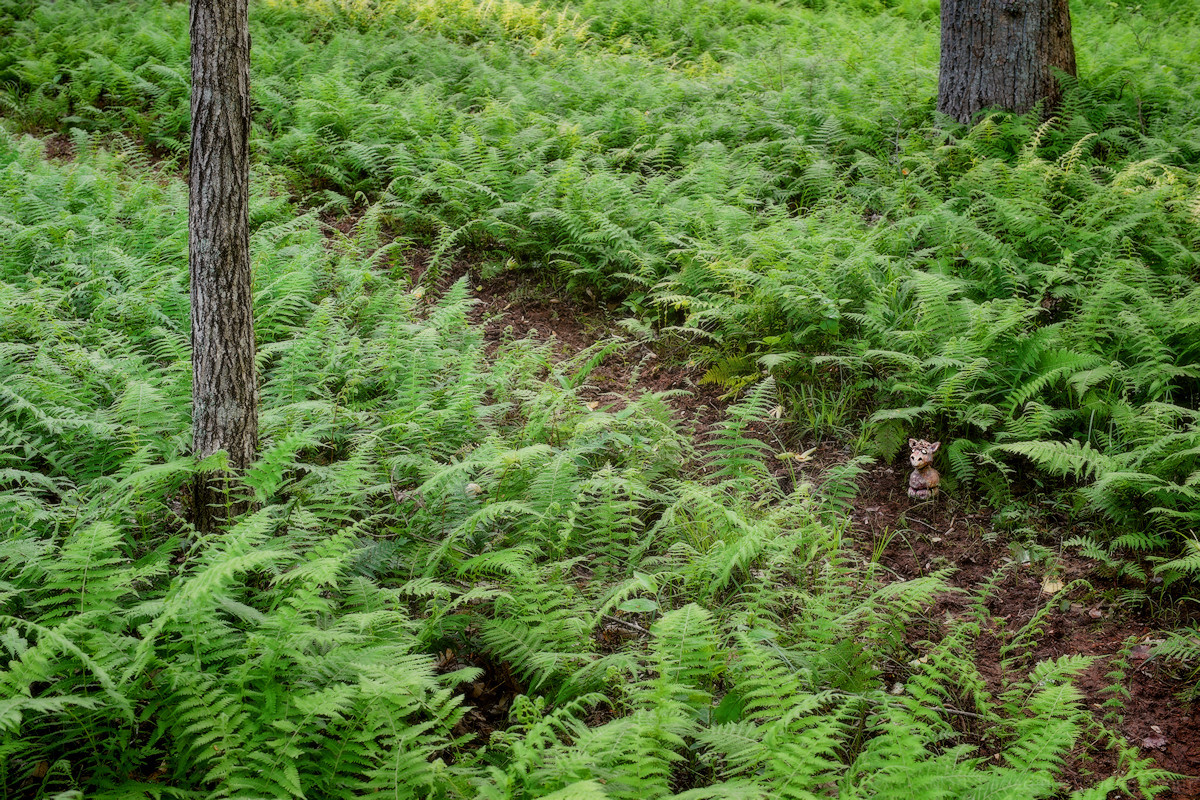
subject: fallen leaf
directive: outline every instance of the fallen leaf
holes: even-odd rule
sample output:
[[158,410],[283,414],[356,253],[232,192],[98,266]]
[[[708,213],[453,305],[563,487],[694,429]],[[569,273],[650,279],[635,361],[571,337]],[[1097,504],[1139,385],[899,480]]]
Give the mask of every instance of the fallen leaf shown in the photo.
[[619,610],[629,613],[647,613],[652,612],[658,609],[659,605],[656,601],[646,598],[632,598],[625,601],[618,606]]
[[1043,593],[1054,594],[1060,591],[1064,588],[1064,583],[1060,580],[1047,575],[1043,580],[1041,588]]

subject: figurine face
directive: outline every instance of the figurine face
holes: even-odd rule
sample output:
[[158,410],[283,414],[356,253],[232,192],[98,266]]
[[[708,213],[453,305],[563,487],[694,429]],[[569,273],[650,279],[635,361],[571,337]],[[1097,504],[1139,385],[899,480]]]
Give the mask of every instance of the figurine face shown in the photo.
[[929,466],[932,462],[933,456],[940,446],[940,442],[931,443],[925,440],[921,440],[909,439],[910,452],[910,463],[914,468],[919,469]]

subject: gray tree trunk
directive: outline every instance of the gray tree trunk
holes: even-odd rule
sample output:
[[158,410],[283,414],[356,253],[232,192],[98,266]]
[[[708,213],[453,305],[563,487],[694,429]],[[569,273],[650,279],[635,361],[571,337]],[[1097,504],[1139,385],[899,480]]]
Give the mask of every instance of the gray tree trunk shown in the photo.
[[1076,65],[1067,0],[941,0],[941,52],[937,110],[967,124],[976,113],[986,108],[995,108],[1023,114],[1044,99],[1052,106],[1061,98],[1055,70],[1075,76]]
[[200,476],[194,484],[193,509],[197,529],[213,532],[246,507],[237,490],[236,473],[250,464],[256,452],[258,391],[254,360],[255,348],[249,244],[249,170],[248,147],[250,124],[248,0],[191,0],[190,17],[192,79],[189,175],[189,251],[193,377],[193,453],[202,458],[224,449],[233,472]]

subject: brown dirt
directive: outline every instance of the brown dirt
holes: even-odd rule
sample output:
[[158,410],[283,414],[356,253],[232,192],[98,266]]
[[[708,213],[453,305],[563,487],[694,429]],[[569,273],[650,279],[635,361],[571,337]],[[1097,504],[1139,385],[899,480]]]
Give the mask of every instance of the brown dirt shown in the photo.
[[47,159],[62,162],[72,160],[75,156],[75,147],[73,142],[66,136],[60,133],[55,133],[43,139],[44,152]]
[[[549,344],[556,359],[563,362],[605,338],[625,336],[616,323],[615,308],[598,301],[572,296],[549,282],[543,274],[531,271],[506,271],[487,279],[480,277],[476,264],[459,260],[443,272],[433,288],[441,291],[464,275],[468,276],[477,304],[472,311],[472,322],[483,325],[485,341],[493,348],[506,340],[529,338]],[[721,386],[700,383],[704,370],[694,364],[678,363],[664,348],[630,340],[628,347],[608,355],[588,376],[579,394],[604,406],[623,407],[627,400],[653,393],[686,390],[688,397],[667,398],[683,427],[702,442],[716,423],[723,419],[726,403]],[[411,248],[408,253],[408,278],[415,284],[424,282],[432,252],[426,248]],[[353,227],[353,222],[343,221],[332,225],[347,234]]]
[[463,717],[456,725],[453,731],[455,737],[468,736],[473,738],[470,744],[477,746],[485,744],[493,732],[507,728],[509,712],[516,695],[525,694],[527,690],[512,672],[508,664],[494,662],[478,652],[466,653],[447,648],[435,666],[439,673],[447,673],[466,668],[477,668],[481,671],[477,679],[458,686],[464,697],[465,705],[471,706]]
[[[912,641],[938,638],[947,619],[965,614],[981,584],[1003,571],[986,604],[992,624],[977,641],[977,664],[993,695],[1001,689],[1000,646],[1003,641],[1026,625],[1043,606],[1052,606],[1025,666],[1066,655],[1085,655],[1095,659],[1077,682],[1088,709],[1163,769],[1187,776],[1200,776],[1200,710],[1194,702],[1183,703],[1178,696],[1189,684],[1171,665],[1149,657],[1158,632],[1180,623],[1177,619],[1165,620],[1151,608],[1126,608],[1118,604],[1124,590],[1149,588],[1120,582],[1105,573],[1099,565],[1067,548],[1046,549],[1047,560],[1039,559],[1037,547],[1014,547],[1011,539],[995,527],[991,510],[946,496],[922,504],[906,497],[908,465],[878,465],[863,476],[852,517],[852,531],[858,549],[868,558],[878,553],[880,563],[901,579],[911,579],[947,566],[956,569],[949,582],[964,592],[942,597],[928,615],[927,624],[913,629]],[[1081,753],[1064,776],[1077,789],[1117,770],[1115,751]],[[1200,779],[1172,780],[1160,798],[1200,798]],[[1084,532],[1073,527],[1057,532],[1061,539]],[[1070,586],[1079,579],[1091,586]],[[903,679],[900,671],[888,678]]]

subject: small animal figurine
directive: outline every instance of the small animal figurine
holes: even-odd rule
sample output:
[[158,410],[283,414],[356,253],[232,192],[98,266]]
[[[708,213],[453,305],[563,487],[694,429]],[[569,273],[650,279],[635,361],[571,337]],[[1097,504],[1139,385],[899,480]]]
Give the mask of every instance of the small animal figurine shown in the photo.
[[933,454],[940,448],[940,442],[931,443],[925,440],[909,439],[910,455],[910,462],[914,469],[910,475],[909,480],[908,496],[915,499],[928,500],[936,497],[939,491],[940,475],[932,466]]

